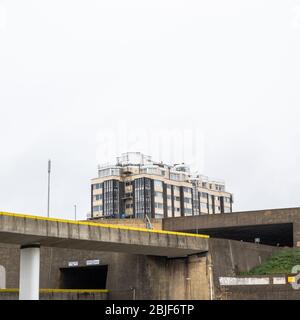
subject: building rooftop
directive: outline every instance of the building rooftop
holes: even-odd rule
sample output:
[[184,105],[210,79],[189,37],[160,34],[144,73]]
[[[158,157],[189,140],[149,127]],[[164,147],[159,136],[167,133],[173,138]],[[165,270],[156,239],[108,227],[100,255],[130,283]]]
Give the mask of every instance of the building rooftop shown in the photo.
[[[191,172],[190,166],[184,163],[170,165],[166,164],[161,161],[154,161],[151,156],[142,154],[141,152],[127,152],[116,158],[116,163],[114,164],[107,163],[98,166],[98,177],[101,178],[108,176],[117,176],[129,174],[149,174],[167,178],[168,179],[176,181],[186,181],[197,185],[202,184],[204,187],[206,183],[211,183],[220,186],[220,190],[225,191],[225,182],[222,180],[212,180],[205,176],[196,172]],[[133,172],[130,168],[135,169]]]

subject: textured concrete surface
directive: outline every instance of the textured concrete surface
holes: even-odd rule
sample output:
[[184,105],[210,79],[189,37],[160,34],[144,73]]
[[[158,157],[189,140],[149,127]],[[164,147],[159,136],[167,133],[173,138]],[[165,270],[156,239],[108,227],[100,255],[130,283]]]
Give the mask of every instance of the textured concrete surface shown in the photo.
[[300,208],[288,208],[286,209],[277,209],[256,211],[238,212],[214,215],[205,215],[188,217],[168,218],[163,220],[163,229],[184,232],[205,233],[212,237],[223,238],[253,242],[256,237],[260,238],[262,244],[275,245],[278,243],[282,245],[300,246]]
[[[135,294],[136,299],[208,299],[208,290],[209,286],[207,253],[191,256],[187,258],[175,258],[169,259],[165,257],[159,257],[121,253],[113,253],[105,252],[41,247],[41,263],[40,286],[43,288],[61,288],[61,275],[60,268],[68,267],[68,261],[77,261],[80,266],[85,266],[87,260],[96,259],[100,260],[100,265],[108,265],[108,270],[106,288],[101,289],[109,289],[108,299],[127,299],[132,300]],[[16,246],[10,246],[6,244],[0,244],[0,265],[3,265],[7,271],[7,288],[18,288],[19,284],[19,248]]]
[[[40,300],[107,300],[108,298],[108,293],[86,293],[64,292],[62,293],[56,292],[52,293],[40,293]],[[17,292],[1,292],[0,290],[0,300],[18,300],[19,293]]]
[[[110,290],[107,299],[133,299],[134,295],[138,299],[162,299],[166,300],[187,299],[210,299],[209,281],[210,265],[212,265],[214,288],[214,299],[226,299],[226,288],[219,286],[218,277],[223,276],[236,276],[238,272],[245,271],[262,263],[280,248],[222,239],[209,239],[209,252],[198,254],[183,258],[172,258],[120,253],[41,247],[41,263],[40,286],[44,288],[61,288],[61,273],[60,268],[67,268],[70,261],[77,261],[79,266],[85,266],[87,261],[95,259],[100,260],[100,265],[108,265],[106,288],[101,288]],[[0,243],[0,265],[5,266],[7,277],[7,288],[17,288],[19,284],[19,247]],[[284,293],[278,293],[265,287],[265,294],[262,288],[260,294],[269,298],[281,296],[294,298],[295,293],[289,290]],[[231,299],[239,298],[239,289],[233,289]],[[255,293],[239,286],[246,296],[251,296]],[[69,299],[77,298],[73,296]]]
[[[100,260],[100,265],[108,266],[106,288],[100,288],[110,290],[107,299],[164,299],[168,300],[185,299],[210,299],[210,270],[212,270],[214,299],[239,299],[247,297],[251,298],[268,299],[274,298],[293,299],[298,293],[281,287],[277,290],[269,287],[261,288],[256,295],[254,290],[240,286],[230,291],[227,287],[219,286],[218,277],[223,276],[236,276],[239,272],[246,271],[262,263],[281,248],[263,245],[223,239],[206,239],[145,232],[141,235],[141,231],[113,228],[109,230],[98,226],[80,225],[56,221],[47,221],[23,218],[2,219],[0,215],[0,243],[3,239],[8,242],[14,239],[18,245],[0,244],[0,263],[6,270],[6,284],[8,288],[19,288],[19,245],[39,239],[39,243],[52,245],[49,247],[41,246],[41,263],[40,286],[44,288],[62,288],[61,268],[67,268],[70,261],[77,261],[79,266],[86,266],[87,260]],[[181,255],[184,251],[184,256],[168,258],[166,252],[171,249],[180,250]],[[56,299],[77,299],[81,297],[71,296],[64,296]],[[196,239],[202,241],[196,242],[185,239]],[[159,248],[160,255],[153,255]],[[138,236],[138,242],[131,237]],[[199,242],[203,249],[199,251]],[[115,250],[124,252],[112,252]]]
[[255,267],[260,265],[263,263],[275,253],[283,249],[275,247],[258,244],[248,243],[238,241],[223,239],[210,239],[209,246],[209,251],[212,258],[213,264],[213,268],[215,277],[224,276],[234,276],[242,272],[248,271]]
[[263,245],[223,239],[210,239],[209,246],[210,257],[211,256],[214,284],[214,294],[216,299],[221,299],[224,288],[219,285],[219,277],[229,277],[236,276],[241,272],[249,271],[253,268],[262,264],[275,253],[283,249],[281,248]]
[[6,243],[23,245],[37,243],[41,246],[67,248],[98,251],[123,252],[138,254],[161,256],[176,257],[186,256],[208,250],[208,243],[207,238],[169,233],[160,230],[150,231],[146,229],[138,229],[115,226],[101,225],[96,225],[93,223],[68,221],[29,216],[0,213],[0,242]]
[[[130,227],[145,228],[146,224],[144,219],[105,219],[95,218],[87,221],[91,222],[105,224],[110,224],[126,226]],[[151,223],[154,230],[162,230],[162,223],[163,219],[151,219]]]
[[220,299],[225,300],[300,300],[300,290],[295,290],[288,284],[286,285],[256,285],[248,286],[250,285],[242,286],[226,286],[222,288],[222,292],[220,298]]

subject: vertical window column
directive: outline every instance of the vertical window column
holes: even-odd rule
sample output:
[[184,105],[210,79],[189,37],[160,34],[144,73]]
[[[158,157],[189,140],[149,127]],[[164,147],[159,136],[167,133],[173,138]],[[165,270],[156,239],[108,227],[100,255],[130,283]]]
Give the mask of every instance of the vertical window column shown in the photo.
[[163,181],[163,205],[164,217],[168,217],[168,210],[167,195],[167,186]]
[[180,189],[180,208],[181,216],[184,216],[184,193],[183,188],[185,188],[181,186]]
[[175,217],[174,212],[174,187],[175,186],[171,185],[171,199],[172,213],[172,217]]

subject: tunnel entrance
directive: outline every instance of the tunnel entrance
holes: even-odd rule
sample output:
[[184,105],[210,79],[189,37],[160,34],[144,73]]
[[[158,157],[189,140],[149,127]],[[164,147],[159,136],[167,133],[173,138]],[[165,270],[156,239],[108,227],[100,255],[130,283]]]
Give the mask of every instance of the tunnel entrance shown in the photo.
[[286,223],[284,224],[254,225],[244,226],[228,227],[224,227],[204,229],[192,230],[185,231],[185,232],[196,233],[201,233],[210,235],[211,237],[235,240],[249,242],[254,242],[255,238],[259,239],[261,244],[269,245],[274,246],[286,246],[293,247],[293,223]]
[[106,265],[99,266],[92,266],[76,267],[60,268],[60,288],[63,289],[105,289],[106,285],[108,266]]

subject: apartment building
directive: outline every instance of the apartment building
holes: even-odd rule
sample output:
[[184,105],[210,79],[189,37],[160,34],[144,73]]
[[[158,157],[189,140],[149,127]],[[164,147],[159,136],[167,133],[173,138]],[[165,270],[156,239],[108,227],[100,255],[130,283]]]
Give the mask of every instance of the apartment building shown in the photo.
[[138,152],[125,153],[118,157],[115,165],[106,165],[98,167],[98,177],[93,179],[91,185],[91,218],[143,218],[147,215],[150,218],[161,218],[187,216],[207,214],[218,214],[232,212],[233,197],[231,193],[225,191],[225,183],[220,181],[212,181],[202,175],[196,174],[192,174],[189,167],[184,164],[167,165],[161,162],[155,162],[150,157]]

